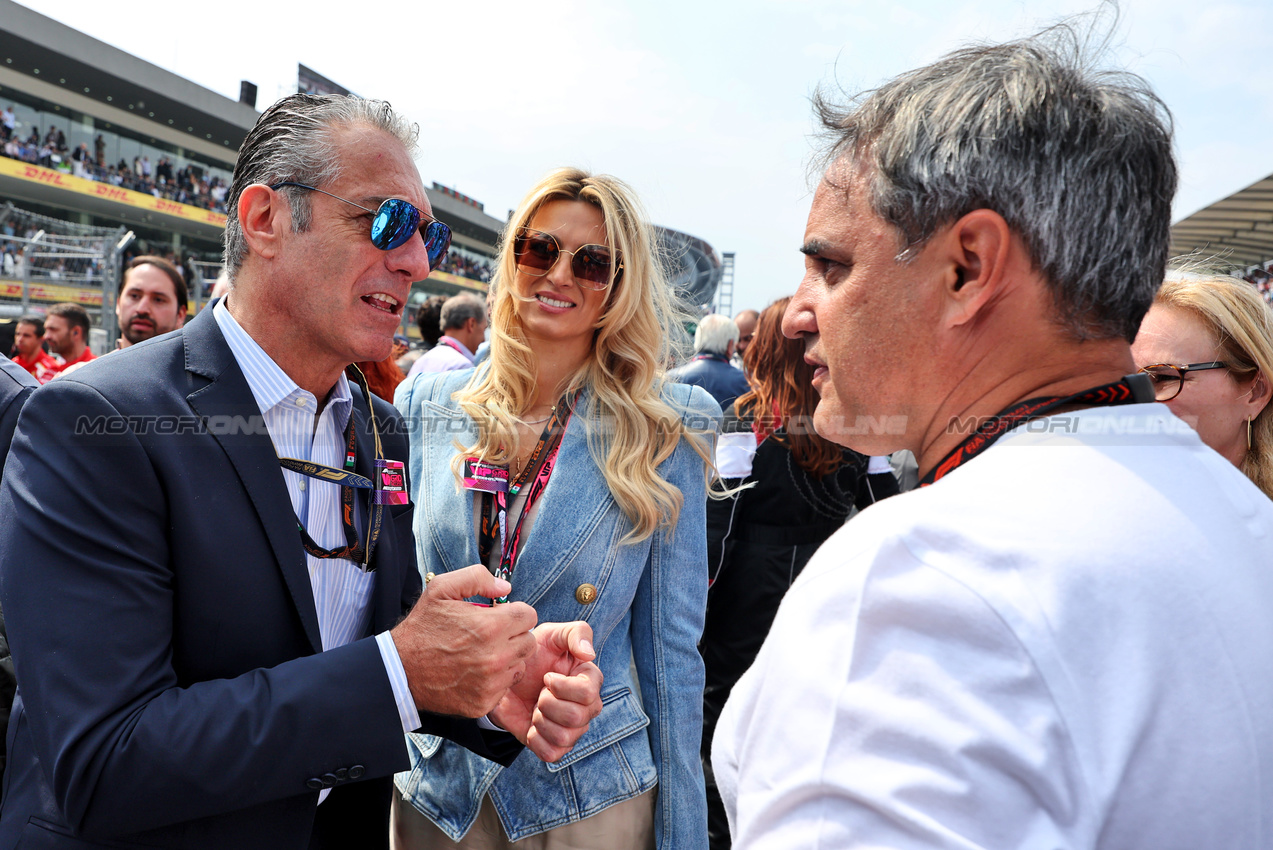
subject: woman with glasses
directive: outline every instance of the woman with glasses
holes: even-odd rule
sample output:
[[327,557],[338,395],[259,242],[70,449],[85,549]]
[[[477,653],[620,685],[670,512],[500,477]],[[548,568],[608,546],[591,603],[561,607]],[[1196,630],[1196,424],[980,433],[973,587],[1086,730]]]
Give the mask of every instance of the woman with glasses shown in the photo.
[[1270,378],[1273,374],[1273,313],[1251,285],[1239,279],[1219,276],[1167,279],[1144,320],[1132,348],[1135,362],[1154,379],[1157,399],[1194,428],[1204,442],[1235,464],[1267,495],[1273,496],[1273,414],[1269,414]]
[[669,361],[674,314],[670,288],[657,261],[653,233],[631,189],[614,178],[565,169],[551,173],[530,192],[510,221],[499,254],[489,360],[474,371],[420,376],[402,384],[395,403],[413,425],[410,464],[419,565],[425,576],[481,562],[512,583],[511,598],[534,605],[541,621],[587,620],[594,632],[604,708],[572,751],[557,764],[546,765],[526,750],[506,769],[435,737],[409,735],[412,770],[399,776],[393,839],[397,848],[542,848],[694,848],[706,845],[705,793],[699,755],[704,667],[695,645],[702,630],[706,595],[705,510],[710,443],[720,409],[702,389],[665,382],[660,364]]

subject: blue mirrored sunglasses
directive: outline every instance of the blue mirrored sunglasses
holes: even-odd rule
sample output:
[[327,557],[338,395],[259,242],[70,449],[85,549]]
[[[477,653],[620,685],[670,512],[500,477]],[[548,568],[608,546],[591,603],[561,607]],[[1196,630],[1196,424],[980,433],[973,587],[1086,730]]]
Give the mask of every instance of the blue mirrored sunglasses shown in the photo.
[[371,243],[377,248],[386,251],[392,250],[406,243],[417,230],[421,233],[428,256],[430,271],[436,270],[446,257],[452,238],[451,229],[445,224],[426,215],[411,203],[401,199],[387,199],[375,211],[349,200],[312,186],[291,181],[285,181],[269,186],[273,191],[285,187],[292,187],[321,193],[361,209],[373,216],[370,234]]

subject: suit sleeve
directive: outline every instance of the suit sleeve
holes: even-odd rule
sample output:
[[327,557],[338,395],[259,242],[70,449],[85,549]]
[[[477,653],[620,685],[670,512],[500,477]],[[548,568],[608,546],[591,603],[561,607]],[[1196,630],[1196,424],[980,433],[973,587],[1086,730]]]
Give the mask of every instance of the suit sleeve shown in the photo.
[[[0,494],[0,591],[33,749],[66,822],[85,836],[104,837],[141,831],[304,794],[316,794],[312,781],[325,775],[374,778],[406,768],[408,760],[397,712],[374,638],[229,678],[182,684],[174,667],[174,614],[178,588],[171,558],[181,539],[159,473],[131,430],[104,441],[76,434],[76,423],[99,417],[120,419],[114,408],[94,389],[68,380],[33,394],[24,411]],[[207,552],[211,569],[217,553]]]

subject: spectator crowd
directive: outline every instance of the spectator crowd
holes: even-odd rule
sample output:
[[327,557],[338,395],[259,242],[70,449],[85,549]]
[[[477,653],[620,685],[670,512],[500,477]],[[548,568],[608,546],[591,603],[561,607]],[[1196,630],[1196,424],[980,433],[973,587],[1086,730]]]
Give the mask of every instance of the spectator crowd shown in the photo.
[[70,149],[63,130],[52,124],[43,136],[35,126],[24,137],[13,120],[13,106],[0,110],[0,152],[7,157],[176,202],[224,213],[227,183],[218,176],[205,174],[203,169],[189,163],[179,167],[166,155],[152,163],[147,155],[134,157],[131,162],[122,158],[116,163],[106,162],[106,139],[99,133],[94,141],[94,151],[90,151],[87,142]]

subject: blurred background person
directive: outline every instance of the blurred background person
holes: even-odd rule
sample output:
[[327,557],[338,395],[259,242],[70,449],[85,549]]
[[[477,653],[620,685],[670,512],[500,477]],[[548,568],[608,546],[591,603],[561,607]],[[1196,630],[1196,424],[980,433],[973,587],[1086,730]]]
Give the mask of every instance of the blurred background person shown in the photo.
[[447,298],[441,295],[428,297],[417,310],[416,323],[421,335],[421,344],[400,356],[397,362],[398,367],[406,374],[410,374],[415,362],[426,352],[434,347],[441,335],[440,320],[440,311]]
[[433,348],[426,352],[412,365],[410,373],[451,371],[469,369],[473,367],[477,349],[485,337],[488,320],[486,307],[483,299],[472,293],[460,293],[446,300],[442,306],[440,316],[441,335]]
[[177,267],[166,259],[152,255],[141,255],[128,262],[125,269],[116,307],[120,336],[118,346],[123,348],[182,327],[189,308],[189,296],[185,281]]
[[93,360],[94,356],[88,345],[88,336],[91,324],[87,311],[80,305],[68,302],[56,304],[49,308],[45,317],[45,340],[52,352],[62,358],[61,371],[65,371],[83,363]]
[[748,391],[749,386],[743,373],[731,365],[730,360],[734,355],[739,336],[739,328],[731,318],[717,314],[709,314],[700,320],[694,334],[694,355],[688,363],[669,372],[669,378],[677,382],[699,386],[706,390],[724,410],[728,410],[738,396]]
[[21,317],[15,325],[13,362],[28,372],[41,384],[47,383],[57,376],[62,366],[43,349],[45,329],[43,316],[29,314]]
[[703,430],[714,429],[720,409],[703,390],[664,381],[661,370],[676,323],[669,284],[655,256],[653,231],[631,188],[614,178],[561,168],[531,190],[509,222],[499,254],[490,358],[476,371],[409,377],[395,402],[408,421],[440,421],[448,427],[413,430],[409,478],[417,488],[416,537],[422,571],[439,573],[480,561],[512,582],[511,599],[532,602],[542,621],[566,612],[593,625],[598,663],[604,674],[603,709],[572,755],[553,767],[522,756],[504,770],[435,738],[409,735],[413,769],[398,776],[396,848],[511,847],[681,850],[706,846],[705,792],[699,755],[703,670],[696,644],[702,629],[707,581],[704,510],[710,449]]
[[733,319],[739,330],[739,337],[737,342],[734,356],[730,362],[737,368],[743,369],[743,355],[753,339],[759,317],[758,311],[751,309],[746,309],[739,312]]
[[1237,278],[1220,275],[1211,277],[1183,276],[1165,280],[1142,324],[1132,347],[1135,363],[1154,378],[1156,397],[1198,432],[1201,439],[1244,472],[1265,494],[1273,497],[1273,414],[1269,414],[1270,378],[1273,373],[1273,313],[1252,285]]
[[432,349],[438,342],[442,334],[441,325],[441,313],[442,307],[448,300],[447,296],[437,295],[426,299],[420,307],[417,316],[417,324],[426,351]]
[[804,341],[784,338],[780,325],[790,297],[774,302],[759,315],[752,341],[743,356],[750,387],[726,413],[717,447],[717,469],[724,486],[733,491],[729,498],[707,502],[710,587],[705,627],[700,646],[706,669],[702,755],[707,781],[710,845],[715,850],[731,846],[727,818],[710,771],[711,742],[717,719],[735,683],[756,658],[785,593],[820,545],[843,524],[849,515],[899,491],[887,458],[869,458],[823,439],[814,431],[812,418],[820,396],[811,384],[815,368],[804,360]]

